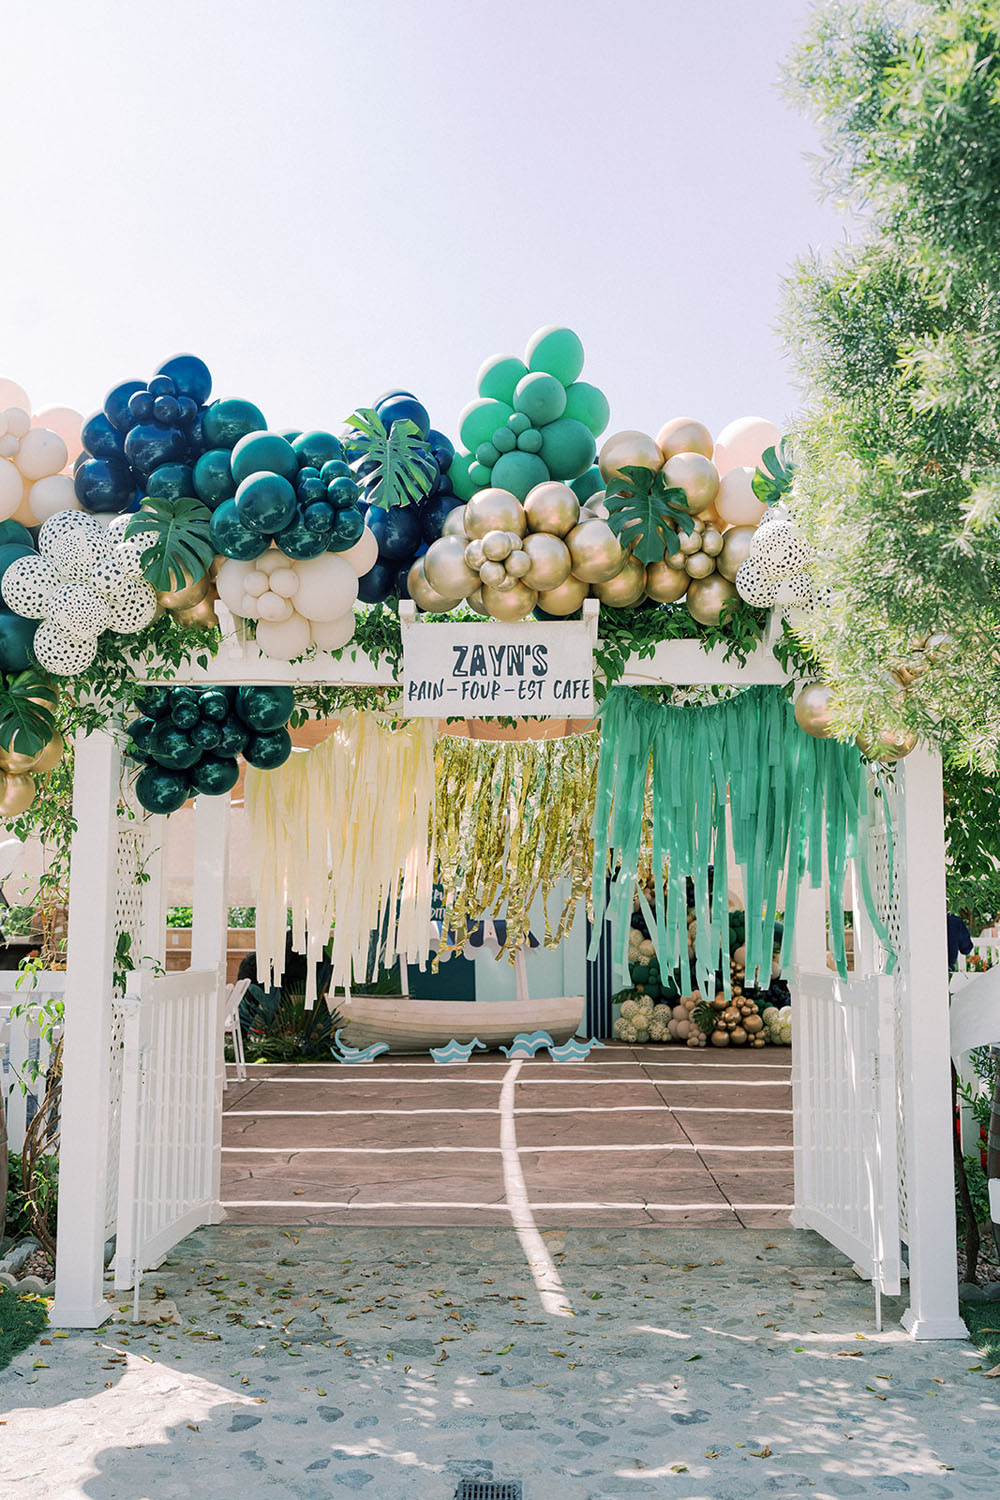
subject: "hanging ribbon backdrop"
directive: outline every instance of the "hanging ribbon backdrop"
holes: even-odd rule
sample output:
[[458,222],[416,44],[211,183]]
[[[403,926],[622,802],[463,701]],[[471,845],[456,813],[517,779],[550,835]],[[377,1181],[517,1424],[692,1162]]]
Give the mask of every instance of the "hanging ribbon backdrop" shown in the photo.
[[[699,987],[712,986],[720,969],[727,998],[730,984],[727,809],[733,852],[744,879],[746,919],[746,974],[770,975],[780,880],[785,875],[782,967],[791,959],[797,891],[805,876],[815,889],[828,879],[831,947],[838,972],[846,978],[843,895],[848,860],[856,860],[868,915],[892,959],[888,935],[875,907],[870,876],[868,830],[875,813],[867,772],[855,746],[805,735],[796,725],[792,707],[777,688],[755,687],[728,701],[703,708],[655,704],[628,687],[610,691],[601,716],[601,752],[592,832],[595,852],[591,891],[595,923],[591,957],[599,945],[602,917],[613,919],[624,963],[633,901],[644,853],[643,813],[651,814],[652,869],[657,890],[665,873],[663,895],[652,912],[640,886],[639,901],[665,975],[679,970],[683,994],[692,989],[687,932],[687,881],[693,882],[696,926],[695,968]],[[608,850],[613,877],[609,886]]]

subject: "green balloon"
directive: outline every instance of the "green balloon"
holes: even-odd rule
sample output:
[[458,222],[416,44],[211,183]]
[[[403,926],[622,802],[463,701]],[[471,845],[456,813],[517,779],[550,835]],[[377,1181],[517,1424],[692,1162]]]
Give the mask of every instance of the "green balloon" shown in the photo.
[[239,483],[235,501],[236,510],[240,523],[251,531],[273,535],[291,525],[296,515],[296,492],[289,480],[276,473],[265,471],[256,471]]
[[207,720],[200,720],[191,728],[190,733],[191,742],[202,752],[214,751],[218,746],[221,739],[221,726],[217,723]]
[[235,496],[236,484],[231,471],[229,449],[213,449],[199,456],[193,471],[193,487],[195,495],[213,510],[224,501]]
[[180,772],[157,765],[149,765],[141,771],[135,783],[135,793],[141,805],[149,812],[161,815],[168,815],[182,807],[188,799],[190,792],[188,777]]
[[218,755],[223,756],[236,756],[242,754],[249,737],[249,731],[244,723],[234,714],[222,723],[220,740],[216,748]]
[[451,482],[454,494],[462,501],[468,501],[476,492],[477,486],[470,476],[470,468],[476,461],[473,454],[469,453],[457,452],[448,471],[448,477]]
[[252,733],[244,750],[244,757],[248,764],[258,769],[267,770],[275,769],[286,761],[291,753],[291,740],[287,729],[281,728],[265,733]]
[[581,505],[594,494],[604,489],[605,484],[598,467],[594,465],[570,482],[570,487],[576,495]]
[[547,325],[533,334],[527,346],[525,358],[530,371],[540,371],[555,376],[565,387],[578,380],[584,366],[584,352],[581,340],[571,329],[555,325]]
[[297,456],[291,444],[278,434],[271,432],[255,432],[241,438],[233,448],[231,458],[231,471],[237,485],[254,474],[266,471],[279,475],[290,481],[297,475],[299,464]]
[[130,747],[134,747],[143,754],[144,759],[148,754],[151,735],[157,724],[154,719],[141,715],[130,724],[127,729]]
[[227,794],[239,779],[239,768],[235,758],[215,755],[207,755],[190,771],[190,780],[193,790],[206,795],[214,796]]
[[594,464],[597,444],[591,431],[576,419],[563,417],[543,427],[541,455],[552,479],[568,480],[579,476]]
[[33,555],[35,550],[31,545],[30,540],[26,543],[16,542],[0,542],[0,579],[9,566],[20,557]]
[[19,673],[31,666],[33,661],[31,649],[39,623],[38,619],[28,619],[17,615],[5,609],[0,609],[0,668],[7,673]]
[[529,417],[521,412],[513,412],[508,419],[507,425],[512,432],[518,437],[531,428],[531,422]]
[[547,467],[540,457],[519,450],[502,456],[492,470],[491,486],[509,491],[523,502],[532,488],[547,481],[551,476]]
[[15,543],[23,544],[33,548],[32,536],[26,527],[15,521],[8,519],[0,523],[0,545]]
[[152,719],[156,719],[168,715],[171,704],[171,689],[164,687],[148,687],[136,695],[135,703],[141,714]]
[[492,482],[491,475],[491,469],[487,466],[476,461],[471,467],[469,471],[469,477],[477,489],[489,486]]
[[516,437],[516,448],[522,451],[536,454],[541,452],[543,442],[541,430],[534,428],[529,428]]
[[262,555],[270,546],[269,535],[250,530],[240,519],[234,499],[227,499],[217,506],[212,515],[210,526],[210,539],[217,552],[238,560],[252,560]]
[[209,448],[225,448],[231,450],[241,438],[250,433],[266,430],[267,424],[264,415],[253,403],[237,398],[216,401],[205,410],[202,425],[203,439]]
[[527,366],[515,356],[497,355],[489,358],[481,365],[477,378],[477,389],[481,397],[493,398],[508,404],[512,403],[515,388],[519,380],[528,373]]
[[330,552],[343,552],[354,546],[360,539],[364,531],[364,516],[356,505],[337,510],[331,531],[324,534],[325,549]]
[[300,467],[311,466],[320,470],[327,461],[344,459],[342,444],[333,434],[318,430],[311,430],[300,434],[291,440]]
[[519,383],[515,392],[514,405],[516,410],[528,416],[533,426],[540,427],[552,422],[561,416],[566,407],[566,392],[561,383],[554,377],[545,373],[537,372],[526,375]]
[[566,392],[567,399],[564,416],[582,422],[596,438],[604,431],[610,421],[610,407],[606,397],[598,388],[586,382],[578,381],[570,385]]
[[197,703],[180,701],[172,706],[170,714],[170,721],[179,728],[188,731],[192,730],[199,722],[200,717]]
[[275,730],[285,725],[294,707],[294,693],[290,687],[278,686],[269,687],[248,686],[237,689],[236,712],[251,730],[262,732]]
[[512,414],[511,406],[498,400],[486,398],[472,401],[463,409],[459,419],[459,429],[461,441],[466,449],[473,451],[482,443],[490,440],[493,432],[497,427],[506,423]]
[[159,720],[149,737],[149,752],[158,764],[172,770],[186,770],[199,759],[200,751],[192,743],[189,733],[175,724],[169,719]]
[[289,557],[295,560],[308,560],[316,557],[326,550],[329,537],[327,533],[319,534],[310,530],[305,526],[300,512],[296,510],[290,523],[274,536],[276,545]]
[[[477,462],[491,468],[496,462],[500,456],[500,450],[491,442],[484,442],[479,445],[476,450],[476,456]],[[505,428],[504,431],[510,431]]]
[[162,499],[170,501],[192,496],[193,490],[193,470],[189,465],[177,463],[167,463],[159,466],[149,475],[146,492],[149,498]]
[[491,443],[494,449],[501,453],[513,451],[517,444],[516,436],[509,427],[505,426],[496,429],[491,438]]
[[208,689],[201,694],[199,702],[199,708],[202,719],[220,723],[224,722],[229,716],[231,706],[230,697],[224,690],[216,689]]

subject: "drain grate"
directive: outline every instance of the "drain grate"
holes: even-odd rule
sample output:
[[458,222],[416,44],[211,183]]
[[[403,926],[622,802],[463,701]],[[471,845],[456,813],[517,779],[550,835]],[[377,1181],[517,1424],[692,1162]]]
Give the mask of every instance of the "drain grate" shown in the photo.
[[518,1481],[462,1480],[456,1493],[455,1500],[523,1500],[522,1484]]

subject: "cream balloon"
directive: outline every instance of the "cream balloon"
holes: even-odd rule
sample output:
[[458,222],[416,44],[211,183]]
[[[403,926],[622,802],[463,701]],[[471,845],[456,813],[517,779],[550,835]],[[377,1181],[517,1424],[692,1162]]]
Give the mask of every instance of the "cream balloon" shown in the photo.
[[273,546],[269,550],[254,560],[254,567],[259,571],[268,575],[276,569],[296,565],[290,558],[279,549]]
[[741,466],[733,468],[723,475],[714,502],[715,511],[724,522],[732,526],[757,525],[767,509],[754,494],[752,488],[754,468]]
[[24,484],[21,474],[10,459],[0,457],[0,520],[5,520],[14,516],[24,500]]
[[41,478],[31,485],[26,497],[28,506],[34,518],[32,524],[40,524],[59,511],[81,508],[76,496],[72,475],[61,473]]
[[233,615],[245,617],[245,612],[242,607],[244,596],[247,592],[246,584],[250,574],[257,571],[255,562],[226,559],[218,569],[215,578],[215,584],[220,599]]
[[332,621],[313,622],[310,627],[312,643],[320,650],[328,651],[339,650],[353,638],[355,627],[355,617],[352,609],[341,617]]
[[713,455],[713,439],[709,429],[693,418],[681,417],[667,421],[657,434],[656,441],[665,461],[680,453],[697,453],[710,460]]
[[359,540],[350,548],[340,553],[336,554],[351,566],[359,578],[367,574],[378,559],[378,544],[373,532],[366,526]]
[[274,623],[280,623],[290,618],[293,612],[294,607],[290,598],[284,597],[268,590],[257,600],[257,617],[259,621],[266,621]]
[[760,463],[763,452],[780,441],[781,434],[775,425],[765,418],[757,417],[744,417],[732,421],[718,434],[715,444],[715,463],[720,475],[724,476],[735,468],[746,467],[756,468]]
[[3,413],[6,434],[16,440],[20,440],[30,431],[31,421],[28,409],[16,406],[7,408]]
[[45,428],[54,432],[63,440],[67,448],[67,467],[71,466],[82,450],[82,415],[74,409],[64,406],[52,406],[32,415],[31,424],[33,428]]
[[259,621],[256,628],[256,642],[264,654],[278,660],[292,660],[304,654],[311,644],[311,623],[297,612],[293,612],[289,618],[281,622]]
[[424,574],[429,585],[443,598],[464,598],[480,585],[479,575],[467,566],[465,559],[466,542],[457,536],[442,536],[431,544],[423,558]]
[[270,591],[275,594],[288,599],[292,599],[299,589],[299,577],[297,571],[291,567],[275,569],[270,576]]
[[678,601],[686,594],[689,581],[686,570],[673,569],[665,562],[656,562],[647,566],[646,573],[646,595],[657,602],[668,603]]
[[24,479],[31,481],[58,474],[65,466],[68,460],[68,446],[58,434],[47,429],[37,427],[31,429],[21,440],[18,454],[15,462]]
[[23,388],[11,379],[0,377],[0,411],[10,407],[14,407],[30,411],[30,400]]
[[557,536],[543,532],[529,534],[524,541],[524,553],[529,558],[530,567],[524,578],[527,585],[542,593],[560,586],[570,576],[572,564],[568,546]]
[[309,621],[326,622],[341,618],[352,608],[358,596],[358,577],[353,568],[337,554],[325,553],[314,559],[294,562],[294,566],[299,578],[299,587],[295,594],[295,610]]
[[590,593],[589,585],[577,577],[570,576],[560,585],[553,589],[539,593],[537,606],[548,614],[561,617],[570,615],[580,609],[584,600]]

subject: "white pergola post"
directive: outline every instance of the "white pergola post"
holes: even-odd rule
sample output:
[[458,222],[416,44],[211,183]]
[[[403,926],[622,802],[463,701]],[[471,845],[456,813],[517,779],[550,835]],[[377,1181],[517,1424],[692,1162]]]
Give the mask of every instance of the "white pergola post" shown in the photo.
[[100,730],[76,736],[73,811],[76,827],[71,846],[70,901],[65,1008],[57,1248],[56,1293],[50,1320],[61,1327],[97,1327],[109,1316],[112,1307],[103,1296],[103,1255],[106,1219],[113,974],[118,854],[117,813],[121,755],[112,733]]
[[906,964],[903,1024],[904,1113],[910,1304],[903,1317],[903,1326],[917,1339],[968,1337],[958,1310],[950,1076],[949,1000],[942,775],[940,756],[920,745],[901,764],[901,822],[897,874],[906,950],[900,960]]
[[215,1053],[215,1086],[212,1125],[212,1196],[214,1207],[212,1222],[220,1222],[223,1216],[220,1200],[223,1088],[225,1064],[223,1027],[228,935],[228,859],[231,797],[198,795],[194,808],[194,862],[191,970],[211,970],[218,975],[219,999],[214,1039]]

